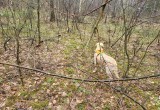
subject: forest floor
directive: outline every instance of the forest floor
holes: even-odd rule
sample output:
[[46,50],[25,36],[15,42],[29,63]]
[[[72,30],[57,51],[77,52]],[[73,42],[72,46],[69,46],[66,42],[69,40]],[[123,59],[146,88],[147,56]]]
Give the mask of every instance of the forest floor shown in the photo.
[[[20,54],[21,66],[31,68],[35,68],[50,73],[50,76],[44,73],[28,70],[21,68],[21,69],[25,86],[22,86],[19,75],[17,71],[17,67],[5,65],[0,65],[0,109],[5,110],[10,110],[14,109],[19,110],[63,110],[67,109],[76,110],[133,110],[138,109],[142,108],[132,100],[126,97],[125,94],[131,97],[149,110],[160,110],[160,82],[159,78],[150,78],[141,80],[118,82],[111,83],[78,81],[74,79],[75,78],[94,80],[107,80],[107,75],[103,72],[99,72],[93,73],[93,57],[96,41],[97,43],[97,37],[93,37],[87,46],[86,45],[91,36],[92,30],[90,24],[79,25],[80,30],[71,29],[70,32],[66,32],[57,28],[53,25],[48,24],[42,27],[42,38],[44,41],[39,47],[35,42],[31,46],[32,40],[26,37],[21,37],[20,42]],[[140,66],[139,70],[135,72],[138,67],[139,63],[144,55],[146,50],[146,48],[156,35],[156,31],[151,30],[151,27],[147,28],[143,26],[143,31],[138,28],[135,29],[128,44],[128,48],[132,64],[128,73],[128,77],[140,77],[159,73],[159,52],[156,39],[148,49],[145,58]],[[120,76],[122,77],[126,69],[127,59],[124,55],[123,46],[123,38],[117,44],[113,43],[120,37],[120,28],[118,27],[116,31],[113,24],[106,25],[102,23],[100,30],[101,41],[103,41],[105,45],[105,52],[112,56],[117,60]],[[16,64],[16,47],[13,39],[7,43],[7,50],[5,51],[2,44],[0,46],[0,62],[12,64]],[[53,76],[55,74],[70,77],[72,77],[73,79],[69,79]],[[133,57],[133,51],[135,47],[141,49]],[[158,25],[153,28],[156,30]],[[21,36],[25,35],[24,31]],[[46,28],[50,26],[50,29]]]

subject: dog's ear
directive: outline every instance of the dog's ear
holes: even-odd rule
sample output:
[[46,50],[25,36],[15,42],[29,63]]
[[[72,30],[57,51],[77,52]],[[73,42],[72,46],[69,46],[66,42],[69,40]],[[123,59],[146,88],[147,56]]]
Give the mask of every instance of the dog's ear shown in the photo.
[[104,47],[104,44],[102,43],[99,44],[101,45],[99,46]]
[[100,43],[96,43],[96,48],[99,44]]
[[102,43],[96,43],[96,46],[98,47],[101,46],[99,47],[104,47],[104,44]]

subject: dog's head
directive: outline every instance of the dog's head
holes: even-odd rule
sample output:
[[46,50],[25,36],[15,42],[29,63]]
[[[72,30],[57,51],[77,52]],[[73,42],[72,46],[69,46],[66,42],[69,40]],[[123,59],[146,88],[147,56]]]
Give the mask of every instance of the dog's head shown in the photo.
[[103,49],[104,45],[103,43],[97,43],[96,46],[95,52],[98,54],[103,53]]
[[96,46],[96,48],[100,50],[101,49],[105,46],[104,45],[103,43],[97,43]]

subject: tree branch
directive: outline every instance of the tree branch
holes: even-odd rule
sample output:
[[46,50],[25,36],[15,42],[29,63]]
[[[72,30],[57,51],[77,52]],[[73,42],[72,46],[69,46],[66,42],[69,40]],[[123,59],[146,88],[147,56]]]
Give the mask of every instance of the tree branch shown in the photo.
[[39,69],[30,68],[22,66],[12,64],[0,62],[0,64],[5,65],[11,66],[24,69],[38,72],[43,73],[45,75],[47,75],[60,78],[74,80],[88,82],[117,82],[128,81],[141,80],[151,78],[160,78],[160,74],[150,75],[141,77],[133,78],[128,78],[120,79],[106,80],[92,80],[88,79],[76,78],[71,77],[57,74],[53,74],[48,72],[43,71]]

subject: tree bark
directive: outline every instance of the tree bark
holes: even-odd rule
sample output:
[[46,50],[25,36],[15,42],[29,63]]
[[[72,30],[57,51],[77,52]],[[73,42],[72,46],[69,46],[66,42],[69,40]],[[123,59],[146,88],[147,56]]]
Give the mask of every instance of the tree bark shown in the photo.
[[51,10],[50,17],[50,22],[55,22],[55,17],[54,4],[54,0],[50,0],[50,12]]
[[37,23],[38,35],[38,44],[42,43],[41,42],[41,38],[40,29],[40,0],[37,0],[38,7],[37,8]]

